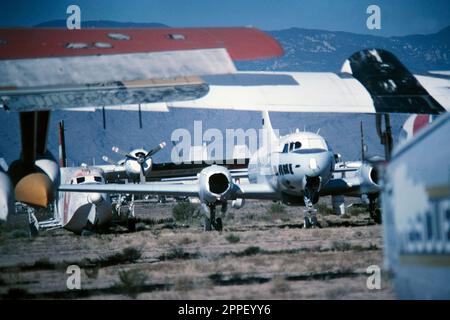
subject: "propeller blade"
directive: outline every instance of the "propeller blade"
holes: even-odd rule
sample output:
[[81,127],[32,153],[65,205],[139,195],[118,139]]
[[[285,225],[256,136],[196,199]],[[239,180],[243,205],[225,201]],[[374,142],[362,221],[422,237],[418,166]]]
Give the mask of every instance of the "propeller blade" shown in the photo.
[[124,151],[120,149],[116,146],[113,146],[112,149],[112,151],[125,157],[128,157],[134,159],[132,160],[137,160],[137,158],[127,152]]
[[143,165],[144,164],[141,164],[140,177],[140,183],[145,183],[145,171]]
[[147,153],[146,158],[149,157],[150,157],[158,152],[166,146],[166,142],[162,141],[164,142],[161,142],[158,146],[151,150]]
[[102,156],[102,160],[108,163],[113,165],[117,165],[118,164],[106,156]]

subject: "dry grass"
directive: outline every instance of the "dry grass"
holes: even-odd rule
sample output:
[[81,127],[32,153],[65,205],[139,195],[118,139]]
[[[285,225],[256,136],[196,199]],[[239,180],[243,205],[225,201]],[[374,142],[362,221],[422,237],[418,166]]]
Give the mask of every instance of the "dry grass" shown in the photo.
[[[5,297],[9,294],[18,297],[51,294],[57,296],[66,292],[65,283],[67,276],[62,270],[68,262],[80,265],[83,270],[82,288],[86,290],[104,288],[103,293],[98,293],[88,298],[122,298],[127,297],[145,299],[288,299],[368,298],[393,298],[388,279],[383,280],[383,289],[369,295],[365,286],[366,276],[355,277],[347,275],[362,270],[373,264],[382,265],[382,238],[380,226],[364,226],[356,228],[329,228],[306,230],[295,227],[302,219],[301,208],[284,206],[284,212],[274,214],[268,221],[266,216],[272,202],[249,202],[240,210],[229,209],[233,214],[233,223],[225,223],[224,233],[202,231],[199,225],[191,223],[189,227],[164,223],[148,223],[144,221],[171,219],[173,204],[156,204],[135,210],[144,230],[136,233],[104,234],[81,238],[63,230],[53,230],[31,240],[27,238],[12,238],[2,233],[0,268],[2,283],[0,287],[0,297]],[[332,280],[319,279],[320,275],[337,274]],[[276,222],[271,218],[284,216],[286,221]],[[342,218],[330,215],[329,220],[340,222]],[[220,275],[219,282],[211,280],[212,275]],[[121,288],[108,294],[107,288]],[[343,293],[339,290],[348,287],[348,293]],[[19,292],[16,288],[24,288],[25,292]],[[157,286],[167,284],[162,288]]]

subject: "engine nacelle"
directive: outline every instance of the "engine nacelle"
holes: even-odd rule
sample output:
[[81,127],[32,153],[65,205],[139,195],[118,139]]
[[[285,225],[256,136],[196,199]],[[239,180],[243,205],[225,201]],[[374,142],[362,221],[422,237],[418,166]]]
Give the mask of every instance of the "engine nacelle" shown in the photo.
[[379,174],[378,169],[374,166],[368,163],[363,163],[359,170],[359,174],[361,193],[367,194],[374,193],[378,193],[382,190],[379,184]]
[[221,166],[213,165],[202,170],[199,174],[199,197],[202,203],[214,203],[217,201],[225,201],[230,199],[232,194],[233,184],[231,175],[227,168]]
[[237,209],[241,209],[245,204],[245,199],[239,198],[237,199],[232,201],[231,206],[232,208]]
[[52,181],[53,185],[57,187],[60,183],[60,169],[58,163],[53,159],[49,157],[38,159],[35,162],[36,167],[37,167],[43,171],[50,179]]

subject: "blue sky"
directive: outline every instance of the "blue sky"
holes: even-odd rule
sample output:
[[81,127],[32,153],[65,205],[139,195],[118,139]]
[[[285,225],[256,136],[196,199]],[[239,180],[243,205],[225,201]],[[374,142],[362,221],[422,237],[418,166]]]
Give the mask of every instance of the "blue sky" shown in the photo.
[[[433,33],[450,25],[450,0],[280,0],[144,0],[123,0],[95,1],[91,0],[79,1],[73,0],[47,1],[2,0],[0,6],[0,26],[30,26],[53,19],[66,19],[66,7],[72,3],[81,6],[81,20],[109,20],[139,22],[160,22],[174,27],[207,26],[234,26],[251,25],[266,30],[276,30],[294,27],[361,33],[388,36],[397,35]],[[381,7],[381,30],[369,30],[366,26],[366,8],[373,3]]]

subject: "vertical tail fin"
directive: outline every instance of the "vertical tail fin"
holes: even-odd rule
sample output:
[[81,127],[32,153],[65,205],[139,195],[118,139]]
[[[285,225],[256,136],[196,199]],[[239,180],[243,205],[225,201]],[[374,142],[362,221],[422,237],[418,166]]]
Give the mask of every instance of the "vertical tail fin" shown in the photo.
[[278,140],[278,136],[275,132],[272,126],[268,111],[262,111],[262,128],[264,131],[264,137],[262,145],[264,146],[273,145],[276,140]]
[[61,121],[59,123],[59,164],[61,168],[66,166],[67,165],[66,160],[65,138],[64,133],[64,123],[65,122]]

